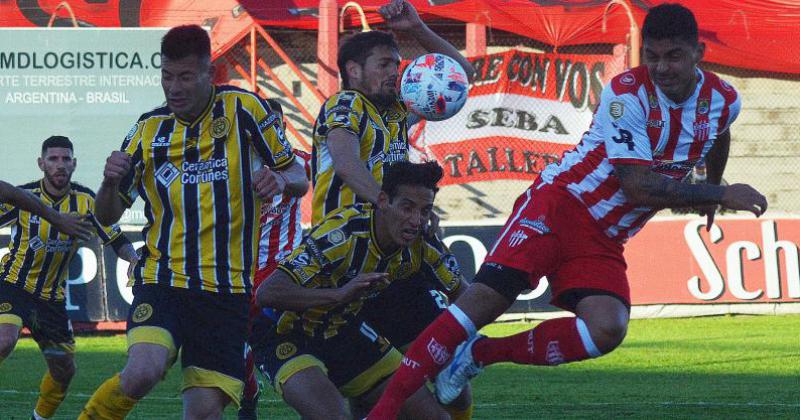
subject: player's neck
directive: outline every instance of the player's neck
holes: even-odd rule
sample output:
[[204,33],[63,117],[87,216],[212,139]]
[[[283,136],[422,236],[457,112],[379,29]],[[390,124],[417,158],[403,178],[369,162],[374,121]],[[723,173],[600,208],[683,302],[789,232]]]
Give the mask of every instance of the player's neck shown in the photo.
[[52,199],[56,201],[58,200],[69,192],[72,185],[68,182],[65,187],[60,189],[56,187],[45,177],[42,181],[42,184],[47,195],[51,197]]
[[376,208],[374,213],[375,221],[375,237],[379,249],[386,255],[391,254],[400,248],[400,247],[392,238],[389,227],[390,221],[386,219],[379,209]]

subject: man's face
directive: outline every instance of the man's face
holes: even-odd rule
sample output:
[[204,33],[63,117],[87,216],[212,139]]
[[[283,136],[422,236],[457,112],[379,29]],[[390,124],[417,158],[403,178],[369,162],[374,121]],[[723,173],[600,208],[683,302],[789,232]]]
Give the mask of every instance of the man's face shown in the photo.
[[51,147],[46,149],[45,153],[38,159],[38,163],[39,167],[43,172],[47,181],[53,186],[58,189],[64,189],[69,183],[76,166],[76,160],[73,156],[72,150],[68,148]]
[[410,186],[400,185],[394,198],[390,200],[385,193],[381,193],[378,204],[386,219],[391,223],[387,223],[391,239],[397,245],[402,247],[410,245],[422,232],[429,222],[435,195],[432,190],[421,186]]
[[172,60],[162,55],[162,86],[167,104],[171,111],[181,119],[190,121],[199,116],[207,105],[212,88],[212,68],[209,58],[204,58],[192,55],[179,59]]
[[378,105],[388,105],[397,99],[397,85],[400,57],[398,51],[388,46],[381,45],[373,47],[363,66],[351,61],[357,68],[349,73],[351,86],[363,92],[367,97]]
[[645,38],[644,43],[644,62],[653,81],[668,98],[679,103],[687,99],[693,92],[696,66],[701,61],[704,51],[704,45],[700,43],[693,45],[683,40],[677,38],[656,40]]

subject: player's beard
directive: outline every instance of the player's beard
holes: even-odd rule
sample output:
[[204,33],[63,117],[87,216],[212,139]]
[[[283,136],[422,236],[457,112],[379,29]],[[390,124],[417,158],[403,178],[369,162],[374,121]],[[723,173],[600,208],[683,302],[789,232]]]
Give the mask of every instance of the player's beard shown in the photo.
[[378,93],[369,96],[370,101],[375,105],[380,108],[387,108],[393,104],[397,99],[397,95],[395,94]]
[[[60,172],[62,173],[48,174],[44,174],[50,184],[56,188],[60,190],[66,187],[70,183],[71,179],[71,174],[67,172]],[[62,176],[56,176],[60,174]]]

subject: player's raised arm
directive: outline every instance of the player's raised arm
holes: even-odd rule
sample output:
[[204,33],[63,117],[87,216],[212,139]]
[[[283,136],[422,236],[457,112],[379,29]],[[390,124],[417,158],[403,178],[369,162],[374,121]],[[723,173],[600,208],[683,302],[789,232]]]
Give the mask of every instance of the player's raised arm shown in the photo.
[[123,178],[127,175],[131,168],[131,158],[127,153],[119,151],[114,151],[107,159],[104,171],[104,177],[96,197],[96,217],[99,222],[104,225],[112,225],[118,221],[127,207],[119,193],[120,184]]
[[454,46],[434,32],[421,20],[415,8],[408,1],[402,0],[393,0],[380,8],[379,11],[386,20],[390,28],[394,31],[407,33],[416,39],[423,48],[429,52],[434,53],[440,53],[448,56],[454,59],[462,66],[466,73],[470,82],[472,81],[475,71],[470,63]]
[[44,218],[53,224],[56,229],[65,234],[76,237],[82,240],[87,240],[91,238],[92,225],[80,216],[60,213],[42,203],[37,197],[25,191],[15,187],[3,181],[0,181],[0,203],[7,203],[24,210]]
[[366,167],[364,162],[359,159],[359,141],[356,135],[349,131],[343,128],[334,128],[329,134],[327,142],[336,175],[340,177],[358,196],[372,203],[377,203],[378,194],[380,190],[380,186]]

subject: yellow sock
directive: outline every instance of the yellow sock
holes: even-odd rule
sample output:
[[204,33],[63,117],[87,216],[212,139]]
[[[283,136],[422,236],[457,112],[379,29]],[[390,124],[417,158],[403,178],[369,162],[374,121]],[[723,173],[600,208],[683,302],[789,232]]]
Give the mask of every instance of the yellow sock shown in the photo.
[[92,396],[78,417],[79,420],[121,420],[130,412],[138,401],[123,394],[120,384],[120,375],[116,374],[101,385]]
[[472,403],[467,408],[462,410],[453,407],[445,406],[445,410],[450,414],[452,420],[468,420],[472,419],[472,416],[474,408],[474,403]]
[[49,418],[53,416],[65,397],[66,393],[66,387],[54,379],[53,379],[48,369],[43,377],[40,386],[40,394],[35,409],[36,413],[43,418]]

